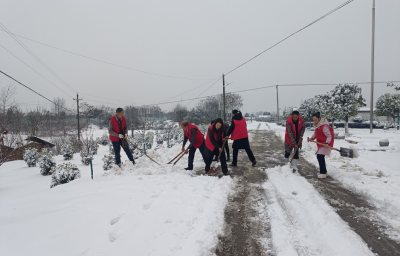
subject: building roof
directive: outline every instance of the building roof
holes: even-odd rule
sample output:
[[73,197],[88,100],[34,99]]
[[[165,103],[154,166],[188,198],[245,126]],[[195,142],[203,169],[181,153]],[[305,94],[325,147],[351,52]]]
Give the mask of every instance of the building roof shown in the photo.
[[54,147],[55,145],[49,142],[43,140],[39,138],[34,136],[31,136],[27,138],[26,141],[29,141],[39,143],[44,145],[48,147]]

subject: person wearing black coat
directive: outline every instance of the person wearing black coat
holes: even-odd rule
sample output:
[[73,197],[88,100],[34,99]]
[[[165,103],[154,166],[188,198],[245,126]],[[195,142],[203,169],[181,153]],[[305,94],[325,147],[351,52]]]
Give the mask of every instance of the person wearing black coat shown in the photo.
[[[230,154],[228,140],[225,144],[225,149],[226,157],[226,161],[230,161]],[[229,125],[229,124],[225,122],[223,125],[224,129],[224,134],[227,134],[230,126]],[[213,161],[217,161],[217,157],[214,157]],[[212,119],[211,124],[214,124],[215,120],[213,120]]]
[[232,110],[232,119],[231,124],[227,133],[225,136],[229,137],[231,134],[231,140],[235,140],[232,145],[233,151],[233,158],[231,166],[237,166],[237,160],[239,149],[245,149],[250,161],[252,162],[252,166],[255,166],[257,162],[251,149],[248,138],[247,125],[244,117],[243,117],[241,112],[237,110]]

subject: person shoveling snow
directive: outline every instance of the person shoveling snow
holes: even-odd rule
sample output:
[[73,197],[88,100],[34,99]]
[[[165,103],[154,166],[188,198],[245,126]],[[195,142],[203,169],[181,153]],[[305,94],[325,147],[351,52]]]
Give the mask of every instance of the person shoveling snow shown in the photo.
[[292,159],[291,157],[290,163],[292,167],[293,172],[298,171],[297,163],[299,158],[299,149],[302,145],[302,140],[305,130],[305,125],[303,119],[300,115],[298,111],[293,111],[291,116],[287,119],[286,123],[285,140],[285,164],[289,164],[289,158],[294,148],[294,153]]
[[211,165],[214,155],[219,156],[220,163],[224,175],[230,175],[227,167],[226,158],[225,154],[223,153],[224,143],[225,143],[224,136],[223,121],[221,118],[217,118],[215,121],[208,129],[206,137],[206,147],[204,153],[204,157],[206,165],[205,167],[205,171],[207,175],[215,175],[219,168],[218,161],[212,169]]

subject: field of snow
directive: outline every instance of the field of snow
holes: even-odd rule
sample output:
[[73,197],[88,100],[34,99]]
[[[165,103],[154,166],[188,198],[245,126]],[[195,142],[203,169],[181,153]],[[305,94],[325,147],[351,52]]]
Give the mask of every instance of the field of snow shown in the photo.
[[[345,138],[359,143],[357,144],[350,144],[344,140],[335,140],[334,147],[339,148],[341,147],[357,149],[358,157],[353,159],[341,157],[339,152],[333,151],[330,157],[326,157],[328,174],[341,183],[347,188],[366,197],[371,204],[377,208],[376,215],[388,225],[389,235],[392,239],[400,242],[400,169],[399,165],[400,153],[400,132],[396,130],[389,130],[375,129],[371,135],[368,129],[350,129],[350,136]],[[305,158],[316,166],[316,173],[319,171],[318,164],[315,154],[317,146],[313,143],[307,143],[306,138],[312,136],[313,131],[307,130],[305,131],[303,147],[302,151]],[[267,123],[284,141],[285,127],[279,126],[273,123]],[[383,138],[387,138],[391,144],[387,147],[379,147],[379,140]],[[344,132],[344,129],[339,128],[334,130]]]
[[[224,209],[235,182],[229,177],[218,178],[214,177],[197,176],[192,172],[186,172],[183,168],[187,166],[187,155],[175,166],[165,165],[160,168],[144,156],[136,160],[136,166],[127,165],[121,170],[102,171],[102,156],[108,153],[108,146],[100,146],[99,151],[94,160],[94,180],[90,176],[90,167],[81,164],[79,154],[75,154],[72,163],[76,164],[81,171],[82,177],[69,183],[50,188],[51,176],[41,176],[38,167],[28,168],[24,161],[9,162],[0,167],[0,255],[20,255],[63,256],[78,255],[82,256],[165,255],[213,255],[218,241],[217,236],[223,233]],[[148,150],[149,155],[161,163],[166,163],[178,153],[182,146],[176,145],[170,149]],[[197,151],[194,165],[196,171],[205,168],[201,156]],[[57,164],[65,162],[61,156],[55,156]],[[102,135],[104,131],[96,131],[96,137]],[[121,152],[123,162],[128,158]]]

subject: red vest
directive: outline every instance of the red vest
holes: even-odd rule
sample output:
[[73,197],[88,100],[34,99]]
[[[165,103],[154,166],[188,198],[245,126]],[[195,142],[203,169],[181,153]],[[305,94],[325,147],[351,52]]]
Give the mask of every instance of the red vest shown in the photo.
[[[113,131],[118,134],[120,134],[120,130],[119,126],[118,121],[117,121],[115,116],[114,116],[109,119],[109,121],[110,119],[113,125]],[[126,120],[124,116],[123,115],[121,123],[123,132],[122,134],[124,135],[127,133],[124,130],[126,124]],[[109,137],[110,140],[114,142],[118,142],[119,141],[119,137],[114,136],[110,134]]]
[[[294,136],[295,140],[296,139],[296,135],[295,126],[292,119],[292,116],[290,116],[287,120],[291,125]],[[302,117],[300,116],[299,115],[298,124],[298,133],[300,136],[300,131],[302,127],[303,121]],[[288,132],[286,127],[285,138],[285,140],[289,145],[293,147],[293,146],[288,135]]]
[[248,138],[248,133],[246,123],[246,121],[244,117],[240,120],[237,120],[233,119],[235,126],[235,127],[231,135],[231,140],[238,140],[244,138]]
[[[206,139],[206,143],[205,143],[207,148],[211,151],[214,151],[215,147],[209,138],[209,134],[208,131],[210,129],[212,130],[213,125],[210,125],[210,126],[207,131]],[[217,142],[217,133],[214,132],[214,137]],[[222,133],[222,140],[224,136],[224,133]],[[219,128],[222,129],[223,129],[223,127]]]
[[184,133],[190,142],[191,142],[191,131],[194,127],[196,130],[196,141],[193,146],[194,148],[198,148],[203,144],[204,140],[204,136],[198,128],[198,127],[194,125],[189,123],[188,126],[188,131],[185,131],[184,129]]
[[[326,125],[321,125],[320,127],[315,130],[315,133],[317,141],[318,142],[325,144],[327,139],[324,133],[323,132],[323,127]],[[331,143],[330,141],[329,146],[333,147],[334,141],[334,131],[332,127],[328,125],[330,133],[331,133]],[[324,147],[321,145],[317,144],[318,149],[319,148]]]

